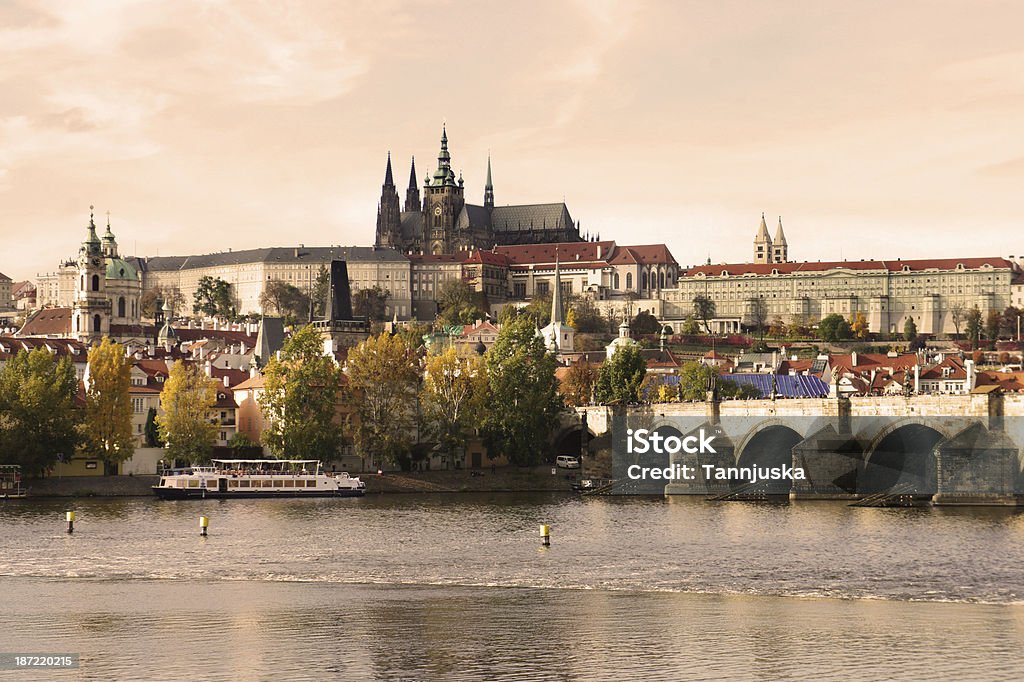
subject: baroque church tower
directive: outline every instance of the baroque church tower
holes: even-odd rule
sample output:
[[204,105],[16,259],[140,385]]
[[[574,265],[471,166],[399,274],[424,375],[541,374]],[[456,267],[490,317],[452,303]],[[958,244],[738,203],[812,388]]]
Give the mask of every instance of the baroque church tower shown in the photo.
[[104,248],[110,248],[110,244],[103,244],[97,235],[91,205],[90,218],[87,228],[87,236],[80,248],[77,260],[78,277],[76,283],[72,317],[72,334],[80,340],[90,343],[97,342],[110,333],[110,303],[106,296],[106,266]]

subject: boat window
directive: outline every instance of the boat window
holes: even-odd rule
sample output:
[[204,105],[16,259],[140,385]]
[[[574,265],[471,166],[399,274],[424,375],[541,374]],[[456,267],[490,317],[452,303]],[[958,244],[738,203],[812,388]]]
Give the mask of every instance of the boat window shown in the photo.
[[274,482],[270,479],[263,479],[262,482],[262,487],[272,487]]
[[193,488],[198,488],[200,485],[200,481],[197,479],[192,479],[188,481],[188,487]]
[[161,486],[166,486],[166,480],[165,478],[161,478],[159,484]]
[[235,488],[239,487],[239,483],[236,479],[232,479],[228,481],[228,486],[234,488]]
[[285,479],[283,482],[283,487],[294,487],[296,482],[292,479]]
[[241,480],[237,483],[239,483],[239,487],[246,487],[246,488],[250,487],[250,481],[248,480]]
[[306,486],[307,488],[311,488],[316,487],[317,482],[315,481],[317,480],[307,480],[306,482]]
[[283,482],[280,479],[272,481],[272,486],[275,487],[282,487]]

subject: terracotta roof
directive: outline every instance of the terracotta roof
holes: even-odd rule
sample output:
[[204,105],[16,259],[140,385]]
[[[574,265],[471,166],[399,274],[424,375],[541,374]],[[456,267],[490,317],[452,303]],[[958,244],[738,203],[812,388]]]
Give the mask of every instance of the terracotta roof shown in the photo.
[[563,263],[575,263],[578,255],[578,261],[585,262],[593,261],[604,262],[615,248],[615,241],[602,241],[600,242],[582,242],[533,244],[495,247],[494,252],[506,256],[511,264],[554,264],[556,259],[556,248],[558,259]]
[[509,264],[509,258],[503,254],[490,251],[485,251],[478,249],[467,252],[461,252],[468,254],[463,261],[469,263],[480,263],[502,267],[507,267]]
[[232,390],[249,390],[259,388],[263,388],[265,385],[265,378],[263,374],[258,374],[254,377],[252,377],[233,387]]
[[238,369],[222,368],[212,367],[211,370],[212,377],[219,380],[222,385],[224,377],[228,377],[229,387],[234,387],[248,380],[250,372]]
[[626,246],[619,249],[614,258],[608,261],[613,264],[621,262],[636,262],[642,264],[676,264],[676,261],[665,244],[655,244],[653,245]]
[[1024,392],[1024,372],[1008,372],[986,371],[978,371],[976,378],[976,387],[994,386],[998,386],[1001,390],[1009,392]]
[[136,386],[134,385],[129,388],[129,393],[157,394],[162,393],[161,389],[149,386]]
[[71,334],[72,309],[68,307],[56,307],[54,308],[44,308],[32,314],[26,321],[22,328],[18,333],[19,336],[67,336]]
[[959,258],[904,260],[867,260],[855,261],[795,262],[772,264],[725,264],[697,266],[686,271],[683,276],[690,277],[699,275],[710,276],[720,276],[724,270],[731,277],[746,274],[769,275],[775,270],[780,274],[809,273],[840,269],[863,271],[879,271],[898,272],[903,270],[922,271],[931,269],[942,270],[955,270],[960,264],[965,269],[978,269],[985,265],[1018,271],[1014,263],[1002,257],[990,257],[986,258]]
[[810,370],[814,360],[782,360],[779,365],[777,374],[789,374],[790,371],[797,372],[806,372]]
[[70,355],[74,362],[86,363],[88,355],[88,346],[76,340],[64,339],[24,338],[4,336],[0,338],[0,359],[12,357],[22,350],[31,351],[39,347],[44,347],[59,357]]
[[238,406],[233,397],[231,391],[221,389],[217,391],[217,400],[214,407],[221,408],[237,408]]
[[875,370],[882,370],[886,368],[891,368],[895,371],[899,369],[911,368],[918,364],[918,356],[912,353],[899,355],[895,357],[890,357],[886,354],[877,354],[857,353],[857,364],[853,365],[852,354],[835,354],[829,356],[829,363],[833,370],[840,373],[865,373]]

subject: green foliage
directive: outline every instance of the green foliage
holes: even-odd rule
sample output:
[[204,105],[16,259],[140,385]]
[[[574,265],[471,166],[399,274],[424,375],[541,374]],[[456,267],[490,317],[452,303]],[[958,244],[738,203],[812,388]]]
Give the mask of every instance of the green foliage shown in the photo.
[[105,337],[100,345],[89,350],[88,363],[89,379],[87,383],[85,418],[83,425],[83,451],[89,455],[102,459],[109,464],[116,464],[129,458],[134,453],[134,435],[132,431],[132,409],[129,392],[130,386],[131,365],[122,346]]
[[720,398],[754,398],[761,397],[760,391],[752,385],[744,384],[740,385],[721,376],[719,368],[717,367],[696,362],[688,362],[683,365],[680,371],[679,399],[683,401],[697,401],[706,399],[712,377],[718,394]]
[[534,323],[530,318],[522,318],[505,324],[495,342],[485,355],[489,387],[488,408],[482,421],[482,429],[490,454],[504,453],[514,465],[526,466],[539,463],[549,435],[556,425],[563,405],[555,376],[556,360],[544,347],[543,340],[536,335]]
[[698,295],[693,300],[693,304],[694,316],[703,323],[706,333],[711,334],[709,322],[716,316],[716,306],[713,300],[703,295]]
[[566,374],[560,385],[560,391],[564,397],[566,403],[572,406],[584,406],[591,403],[594,388],[598,377],[598,371],[589,363],[584,358],[573,363]]
[[250,439],[246,433],[237,430],[236,432],[228,442],[228,447],[234,451],[250,451],[259,448],[259,444]]
[[284,343],[279,357],[272,358],[265,368],[265,388],[259,399],[260,406],[271,425],[262,433],[262,439],[276,457],[330,460],[336,457],[342,442],[342,429],[336,418],[343,377],[342,372],[333,359],[323,354],[323,344],[319,333],[310,325],[298,331]]
[[402,339],[406,346],[412,349],[417,349],[424,345],[424,337],[430,333],[431,329],[429,325],[421,323],[411,322],[411,323],[400,326],[397,333]]
[[691,314],[686,317],[681,327],[680,332],[681,334],[691,336],[700,334],[700,325],[696,318]]
[[476,355],[460,359],[455,348],[450,346],[443,352],[427,358],[423,388],[421,392],[421,405],[427,433],[445,452],[452,453],[465,442],[465,436],[479,420],[479,416],[485,402],[488,387],[485,366],[482,358]]
[[646,363],[637,344],[626,344],[618,348],[610,359],[605,362],[600,368],[595,388],[595,400],[600,403],[634,403],[639,401],[640,388],[646,374]]
[[326,314],[326,307],[330,289],[330,274],[328,269],[322,263],[313,283],[310,295],[313,305],[313,315],[317,318],[323,318]]
[[25,475],[34,476],[42,474],[60,459],[70,460],[79,441],[78,422],[81,416],[73,403],[79,389],[71,358],[65,357],[56,362],[48,351],[40,347],[30,352],[21,350],[0,369],[0,463],[22,465]]
[[985,337],[993,342],[998,338],[1002,317],[999,311],[995,310],[990,310],[987,314],[985,320]]
[[965,314],[965,331],[968,337],[975,346],[979,343],[982,331],[982,314],[978,307],[974,306]]
[[418,354],[399,336],[385,333],[368,339],[349,351],[347,359],[347,373],[359,421],[355,436],[355,443],[361,454],[368,455],[375,463],[386,462],[403,464],[409,460],[416,417],[416,402],[421,375]]
[[197,314],[201,313],[210,317],[218,317],[230,319],[235,317],[236,311],[230,284],[219,277],[202,276],[199,281],[197,289],[194,294],[193,313]]
[[144,436],[146,447],[163,447],[164,443],[159,436],[159,430],[156,422],[157,412],[156,408],[151,407],[148,411],[144,431]]
[[183,460],[194,464],[208,461],[216,437],[217,427],[210,417],[212,409],[217,400],[217,382],[207,376],[194,364],[186,365],[179,359],[173,366],[161,393],[160,400],[163,414],[155,417],[160,439],[166,444],[167,454],[172,460]]
[[469,284],[460,279],[448,279],[440,288],[437,301],[438,305],[440,322],[445,325],[465,325],[472,324],[474,320],[481,318],[482,314],[477,306],[475,293]]
[[354,315],[367,318],[371,322],[382,322],[387,321],[387,302],[391,294],[378,285],[358,290],[352,297],[353,311]]
[[308,295],[297,287],[281,280],[270,280],[264,285],[264,289],[259,298],[259,302],[264,311],[272,311],[277,315],[299,320],[305,320],[309,318],[310,310],[310,299]]
[[535,294],[527,306],[520,309],[522,315],[531,319],[537,327],[544,327],[550,323],[551,319],[552,296],[550,292],[540,294]]
[[657,319],[650,312],[644,311],[640,311],[632,320],[630,324],[631,333],[639,335],[646,335],[657,334],[661,332],[661,325]]
[[848,321],[840,314],[833,313],[821,320],[818,326],[818,335],[821,340],[827,342],[836,342],[852,338],[852,330]]
[[571,326],[578,332],[583,333],[607,333],[607,321],[600,311],[590,298],[575,298],[570,305],[570,310],[572,314],[572,322]]
[[912,317],[907,317],[904,326],[903,332],[904,340],[909,341],[914,340],[917,335],[917,327]]

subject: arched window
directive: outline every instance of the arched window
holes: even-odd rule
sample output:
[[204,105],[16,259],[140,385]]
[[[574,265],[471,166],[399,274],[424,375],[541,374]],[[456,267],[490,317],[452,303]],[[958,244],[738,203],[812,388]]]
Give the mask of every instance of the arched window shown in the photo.
[[642,273],[641,272],[640,281],[639,279],[640,284],[640,288],[641,290],[647,288],[647,273],[646,272]]
[[617,290],[618,290],[620,285],[620,281],[619,274],[616,272],[614,275],[613,284],[613,288]]
[[664,272],[659,272],[658,275],[658,288],[661,289],[665,288],[665,277]]
[[625,288],[628,290],[632,289],[633,285],[633,280],[631,271],[626,274],[626,283]]
[[118,316],[123,318],[126,314],[126,302],[124,297],[119,297],[118,302]]
[[85,292],[85,277],[83,274],[80,279],[81,280],[80,285],[80,289]]
[[93,318],[93,333],[97,333],[101,332],[101,316],[97,313]]
[[95,291],[99,291],[99,276],[94,274],[92,277],[91,286],[91,290],[95,292]]

